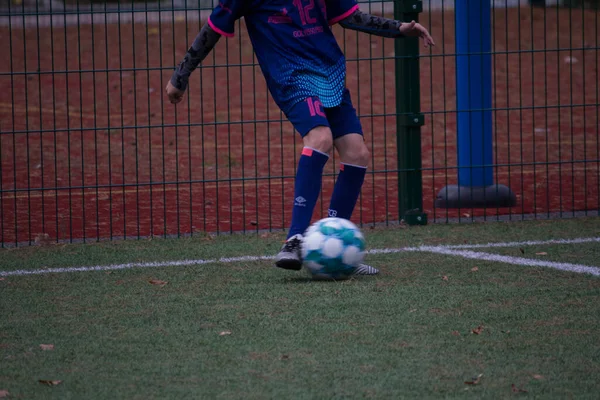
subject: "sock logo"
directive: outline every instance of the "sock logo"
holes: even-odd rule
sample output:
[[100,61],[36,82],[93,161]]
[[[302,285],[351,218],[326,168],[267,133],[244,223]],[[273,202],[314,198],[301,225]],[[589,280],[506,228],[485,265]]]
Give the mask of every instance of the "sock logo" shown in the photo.
[[332,209],[328,209],[328,216],[331,217],[337,217],[337,210]]
[[306,199],[304,197],[300,196],[299,196],[297,197],[296,197],[294,205],[296,206],[305,207],[306,207]]

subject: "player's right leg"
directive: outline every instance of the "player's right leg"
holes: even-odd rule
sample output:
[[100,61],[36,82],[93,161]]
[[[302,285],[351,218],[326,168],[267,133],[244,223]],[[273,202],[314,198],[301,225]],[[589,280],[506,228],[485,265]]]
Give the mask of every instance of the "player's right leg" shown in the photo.
[[304,146],[298,165],[295,182],[292,215],[292,219],[286,242],[276,257],[275,265],[280,268],[295,270],[300,270],[302,265],[300,250],[302,235],[310,224],[313,212],[321,190],[323,169],[329,158],[329,154],[333,147],[333,137],[326,117],[316,98],[310,98],[303,102],[297,104],[287,116],[302,137]]

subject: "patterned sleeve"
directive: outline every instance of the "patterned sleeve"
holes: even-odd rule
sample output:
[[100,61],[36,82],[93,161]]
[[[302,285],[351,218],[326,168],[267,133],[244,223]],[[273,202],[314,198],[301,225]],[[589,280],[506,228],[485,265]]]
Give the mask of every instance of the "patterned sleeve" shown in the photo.
[[329,25],[333,25],[346,18],[352,14],[355,11],[359,9],[359,5],[357,4],[356,0],[330,0],[326,1],[327,9],[327,16]]
[[208,20],[208,23],[215,32],[227,37],[234,37],[234,32],[235,22],[244,15],[246,8],[246,4],[251,2],[245,0],[220,0],[218,5],[214,9]]

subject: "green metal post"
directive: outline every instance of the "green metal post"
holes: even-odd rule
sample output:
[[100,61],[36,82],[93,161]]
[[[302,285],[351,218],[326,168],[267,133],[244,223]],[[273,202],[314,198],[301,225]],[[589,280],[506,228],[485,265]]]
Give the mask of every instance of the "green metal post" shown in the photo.
[[[401,38],[395,40],[396,100],[397,128],[398,183],[399,215],[408,225],[425,225],[427,221],[427,214],[423,213],[421,157],[421,127],[424,123],[424,117],[420,110],[419,47],[419,38]],[[394,0],[394,18],[403,22],[418,21],[418,16],[423,10],[422,1],[412,0]]]

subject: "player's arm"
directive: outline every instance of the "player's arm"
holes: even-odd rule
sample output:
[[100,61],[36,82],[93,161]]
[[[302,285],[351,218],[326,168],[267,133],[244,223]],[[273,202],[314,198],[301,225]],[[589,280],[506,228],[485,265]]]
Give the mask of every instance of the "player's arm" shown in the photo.
[[218,5],[214,9],[207,22],[196,37],[191,47],[188,51],[182,62],[178,65],[166,87],[166,91],[170,101],[175,104],[181,101],[189,80],[190,75],[211,51],[215,46],[221,36],[233,37],[235,24],[238,19],[246,14],[248,7],[248,0],[220,0]]
[[414,21],[407,23],[403,23],[399,21],[369,14],[356,9],[350,15],[339,21],[339,24],[344,28],[363,32],[375,35],[389,38],[408,37],[421,37],[424,41],[426,47],[435,44],[426,28]]
[[219,41],[221,34],[217,32],[207,23],[202,28],[196,37],[192,45],[182,60],[175,69],[169,82],[166,88],[167,94],[171,103],[175,104],[181,101],[188,84],[189,78],[191,74],[206,57]]

